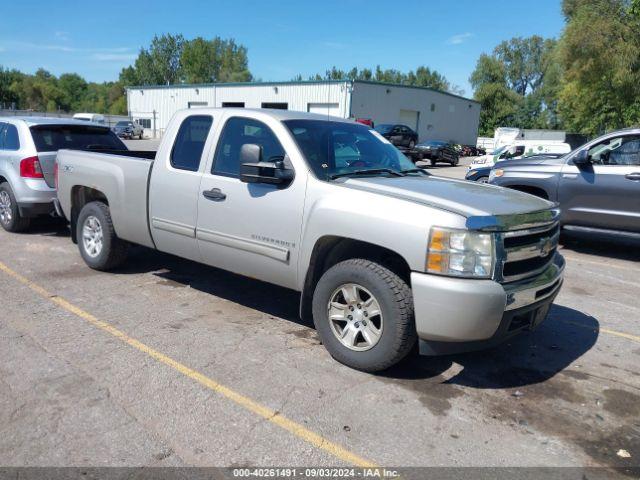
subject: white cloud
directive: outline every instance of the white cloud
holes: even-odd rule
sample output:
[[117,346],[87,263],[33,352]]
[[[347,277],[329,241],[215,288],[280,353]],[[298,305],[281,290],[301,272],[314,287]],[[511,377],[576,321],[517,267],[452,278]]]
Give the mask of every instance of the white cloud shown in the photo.
[[137,58],[137,54],[131,53],[95,53],[90,57],[94,60],[101,61],[114,61],[118,62],[123,61],[132,61]]
[[132,49],[128,47],[116,47],[94,48],[80,48],[66,45],[56,44],[41,44],[16,41],[18,42],[7,42],[5,50],[36,50],[53,51],[68,52],[91,53],[118,54],[123,54],[131,51]]
[[474,36],[474,34],[470,32],[466,32],[464,33],[455,35],[450,37],[447,41],[448,44],[453,45],[458,45],[463,43]]

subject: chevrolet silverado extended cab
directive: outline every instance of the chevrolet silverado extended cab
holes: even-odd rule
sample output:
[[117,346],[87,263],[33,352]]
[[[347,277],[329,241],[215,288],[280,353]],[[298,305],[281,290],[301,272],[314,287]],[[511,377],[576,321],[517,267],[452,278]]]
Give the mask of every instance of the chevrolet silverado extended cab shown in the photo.
[[299,291],[301,316],[312,318],[323,343],[335,360],[364,371],[380,371],[400,361],[419,340],[420,352],[431,355],[476,349],[495,344],[521,331],[535,328],[545,317],[562,284],[564,260],[557,251],[559,213],[551,202],[508,189],[434,177],[419,169],[380,134],[358,123],[318,115],[278,110],[204,109],[179,111],[172,120],[156,153],[61,151],[58,156],[58,205],[71,223],[72,234],[87,265],[100,271],[115,268],[124,261],[128,244],[138,244]]

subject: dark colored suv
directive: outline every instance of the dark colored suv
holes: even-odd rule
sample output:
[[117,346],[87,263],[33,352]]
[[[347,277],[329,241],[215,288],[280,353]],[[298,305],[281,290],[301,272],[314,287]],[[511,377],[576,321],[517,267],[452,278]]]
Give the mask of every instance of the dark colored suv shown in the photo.
[[640,239],[640,127],[613,132],[600,137],[559,158],[538,157],[534,159],[509,160],[501,162],[491,171],[489,183],[518,190],[559,202],[562,214],[561,222],[565,230],[592,233],[601,233]]
[[405,147],[410,149],[414,148],[418,141],[418,134],[408,126],[400,124],[381,124],[375,127],[375,130],[388,140],[394,145],[400,147]]

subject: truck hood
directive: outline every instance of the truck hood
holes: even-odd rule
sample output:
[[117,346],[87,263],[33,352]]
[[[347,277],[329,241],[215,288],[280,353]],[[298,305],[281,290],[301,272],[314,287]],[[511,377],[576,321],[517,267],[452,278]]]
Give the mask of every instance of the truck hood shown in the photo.
[[431,176],[427,177],[405,176],[407,177],[386,177],[348,178],[341,184],[345,187],[414,202],[456,213],[465,217],[510,215],[533,212],[551,208],[554,204],[545,200],[521,192],[491,185],[465,181],[448,179]]

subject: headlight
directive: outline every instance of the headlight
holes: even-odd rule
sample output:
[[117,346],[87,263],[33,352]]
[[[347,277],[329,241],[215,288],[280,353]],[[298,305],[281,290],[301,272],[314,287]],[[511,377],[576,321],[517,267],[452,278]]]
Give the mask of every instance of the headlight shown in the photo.
[[493,179],[497,177],[501,177],[504,175],[504,171],[501,169],[493,169],[490,171],[489,178],[489,182],[491,183]]
[[494,261],[494,242],[492,234],[472,231],[448,229],[440,227],[431,227],[427,253],[426,269],[428,273],[452,276],[480,278],[488,278],[492,276]]

